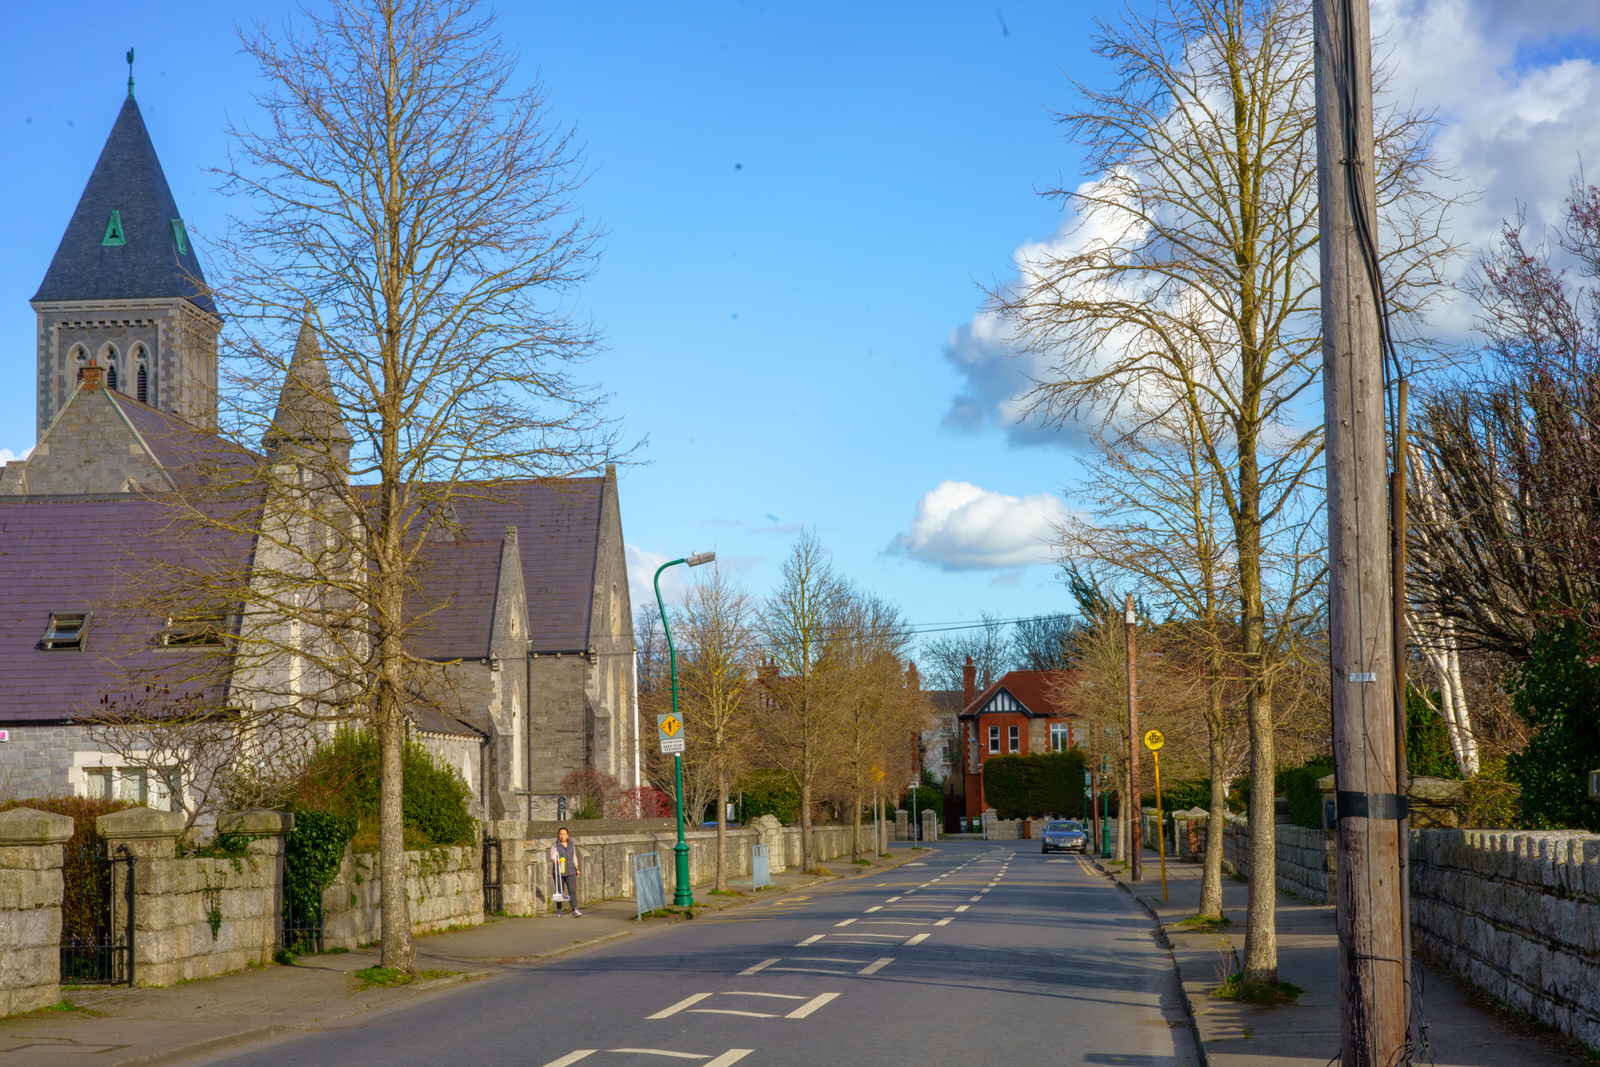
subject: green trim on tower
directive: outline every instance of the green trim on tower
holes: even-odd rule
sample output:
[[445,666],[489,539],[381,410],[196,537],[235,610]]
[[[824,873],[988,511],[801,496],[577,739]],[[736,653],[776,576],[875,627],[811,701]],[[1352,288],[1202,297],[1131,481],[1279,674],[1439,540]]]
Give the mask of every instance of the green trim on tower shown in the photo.
[[126,242],[119,210],[112,210],[110,214],[101,244],[105,246],[126,246]]
[[189,249],[184,225],[182,219],[172,219],[171,227],[178,254],[187,256]]

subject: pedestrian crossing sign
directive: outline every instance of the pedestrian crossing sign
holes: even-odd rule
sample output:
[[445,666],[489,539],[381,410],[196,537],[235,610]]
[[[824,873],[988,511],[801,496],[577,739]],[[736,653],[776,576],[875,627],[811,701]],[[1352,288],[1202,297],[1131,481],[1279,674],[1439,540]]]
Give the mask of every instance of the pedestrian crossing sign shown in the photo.
[[683,724],[675,713],[666,713],[657,716],[660,751],[665,754],[677,754],[685,751],[685,740],[683,736]]

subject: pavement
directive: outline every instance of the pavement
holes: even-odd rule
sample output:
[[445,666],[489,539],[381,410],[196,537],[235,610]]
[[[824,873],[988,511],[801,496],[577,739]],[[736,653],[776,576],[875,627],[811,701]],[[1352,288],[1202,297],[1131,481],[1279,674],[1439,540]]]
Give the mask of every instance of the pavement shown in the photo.
[[[1223,974],[1224,954],[1230,946],[1242,954],[1248,885],[1223,876],[1224,915],[1234,924],[1223,932],[1198,933],[1177,924],[1198,910],[1201,864],[1167,859],[1165,901],[1158,856],[1145,856],[1142,881],[1134,884],[1120,866],[1096,859],[1097,867],[1145,906],[1166,935],[1205,1061],[1212,1067],[1325,1067],[1339,1057],[1341,1016],[1338,983],[1338,944],[1334,906],[1310,904],[1280,891],[1276,893],[1279,978],[1305,990],[1294,1004],[1264,1007],[1211,998]],[[1427,1045],[1413,1061],[1438,1067],[1573,1067],[1591,1063],[1580,1045],[1470,993],[1455,981],[1424,967],[1421,1012]]]
[[[328,1028],[355,1016],[398,1009],[438,993],[575,951],[688,920],[678,916],[638,921],[633,900],[612,900],[584,906],[582,917],[497,918],[478,926],[415,938],[416,968],[423,976],[402,987],[369,987],[354,973],[380,964],[378,947],[302,957],[292,966],[269,965],[162,988],[91,986],[63,988],[63,1003],[56,1008],[0,1019],[0,1064],[82,1065],[89,1054],[97,1064],[147,1067],[180,1062],[288,1032]],[[770,887],[751,893],[748,878],[738,896],[712,896],[709,885],[695,888],[696,915],[774,899],[788,891],[882,872],[925,854],[900,842],[890,847],[894,857],[856,868],[847,857],[826,862],[834,875],[820,878],[793,872],[775,873]]]

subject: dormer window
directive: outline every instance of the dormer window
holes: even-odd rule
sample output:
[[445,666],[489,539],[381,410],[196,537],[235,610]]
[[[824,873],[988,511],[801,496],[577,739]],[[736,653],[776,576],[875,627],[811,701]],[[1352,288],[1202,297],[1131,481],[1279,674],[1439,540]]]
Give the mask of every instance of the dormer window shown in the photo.
[[181,219],[172,219],[171,228],[176,248],[179,255],[188,255],[188,243],[184,225]]
[[223,644],[227,621],[224,613],[209,613],[182,617],[169,617],[161,639],[163,644],[169,646],[215,646]]
[[45,650],[82,649],[89,617],[89,612],[53,612],[50,616],[49,626],[40,643],[40,647]]

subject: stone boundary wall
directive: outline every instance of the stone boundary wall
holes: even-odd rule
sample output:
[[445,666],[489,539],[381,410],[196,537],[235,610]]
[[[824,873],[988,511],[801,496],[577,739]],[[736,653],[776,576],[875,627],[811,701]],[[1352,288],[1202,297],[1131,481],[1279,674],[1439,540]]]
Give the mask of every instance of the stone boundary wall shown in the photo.
[[[578,902],[634,897],[633,856],[646,851],[656,851],[668,897],[674,892],[676,831],[606,834],[584,834],[585,821],[566,824],[579,850]],[[502,899],[507,915],[543,915],[549,912],[553,878],[547,854],[554,837],[541,831],[548,823],[502,820],[489,824],[490,831],[502,840]],[[747,826],[727,829],[728,875],[731,881],[750,880],[750,846],[762,842],[769,846],[769,869],[773,874],[801,865],[800,828],[781,826],[773,816],[761,816]],[[704,886],[714,881],[716,864],[716,830],[686,831],[691,885]],[[850,855],[853,825],[813,826],[817,864]],[[875,823],[864,820],[861,829],[861,851],[871,854],[874,846]]]
[[75,830],[71,817],[25,808],[15,808],[0,814],[0,1016],[50,1007],[60,1001],[60,941],[62,922],[63,875],[63,846]]
[[[182,814],[135,808],[97,818],[97,828],[114,851],[123,844],[134,854],[134,978],[138,986],[168,986],[180,981],[209,977],[270,961],[281,942],[283,837],[293,825],[293,815],[272,811],[253,811],[220,816],[218,830],[250,836],[247,855],[235,858],[177,857],[175,844],[185,825]],[[125,922],[124,865],[114,864],[113,927],[119,930]]]
[[1595,1047],[1600,1047],[1600,903],[1600,837],[1579,831],[1415,830],[1410,839],[1413,950],[1421,957],[1462,975],[1506,1003]]
[[[1337,890],[1335,837],[1332,832],[1305,828],[1280,821],[1275,826],[1276,884],[1279,889],[1314,904],[1335,903]],[[1248,867],[1249,834],[1248,819],[1242,815],[1228,815],[1224,836],[1223,869],[1231,873],[1245,874]],[[1208,837],[1208,813],[1194,812],[1185,816],[1188,826],[1180,836],[1183,846],[1180,855],[1193,848],[1192,859],[1202,860]]]
[[[407,873],[406,888],[414,934],[422,934],[455,927],[481,924],[484,920],[481,858],[478,844],[405,852]],[[381,936],[381,873],[377,854],[354,853],[347,847],[339,872],[323,893],[323,936],[325,949],[355,948],[378,941]]]

